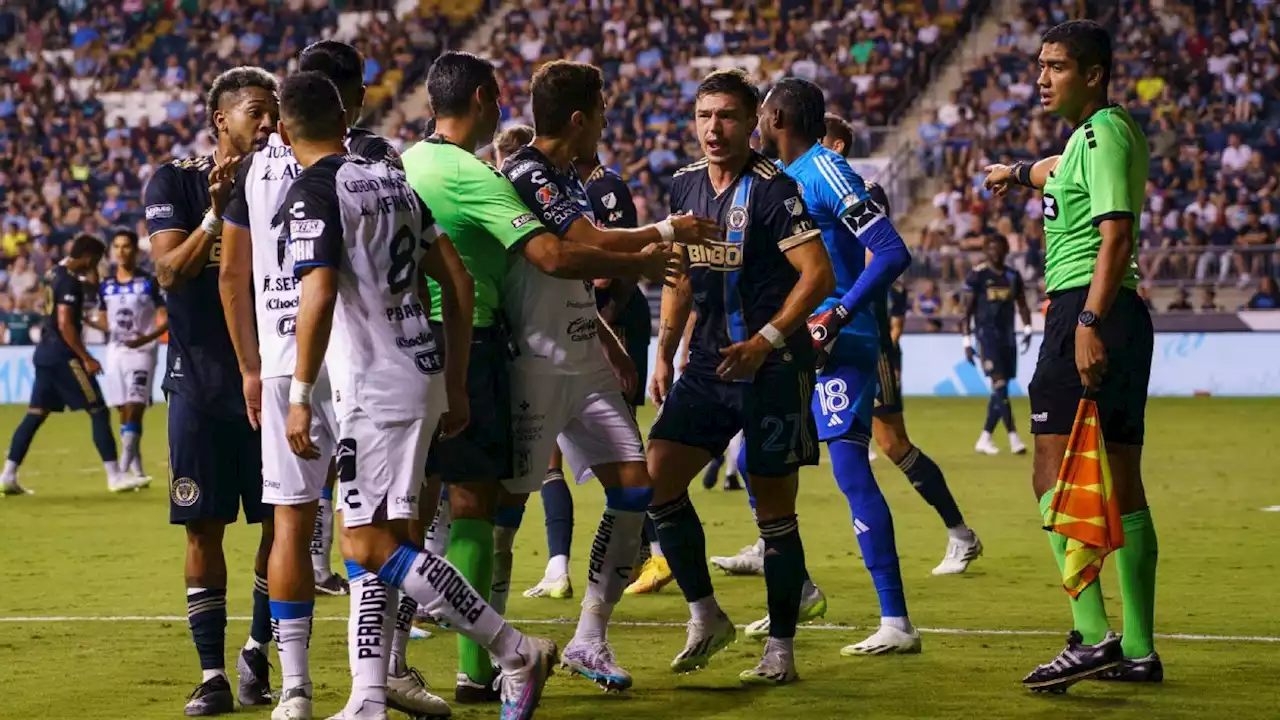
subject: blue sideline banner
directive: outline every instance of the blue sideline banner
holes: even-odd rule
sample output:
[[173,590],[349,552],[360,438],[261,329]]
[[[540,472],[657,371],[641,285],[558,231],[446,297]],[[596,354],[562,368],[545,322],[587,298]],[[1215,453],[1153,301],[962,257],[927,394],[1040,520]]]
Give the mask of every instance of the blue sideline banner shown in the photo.
[[[35,369],[31,361],[34,350],[34,346],[0,346],[0,404],[27,404],[30,399],[34,378]],[[106,345],[101,345],[89,346],[90,353],[105,365],[106,359]],[[163,373],[167,357],[167,347],[161,344],[158,349],[157,373]],[[153,401],[162,403],[165,399],[160,388],[162,376],[158,375],[154,384]]]

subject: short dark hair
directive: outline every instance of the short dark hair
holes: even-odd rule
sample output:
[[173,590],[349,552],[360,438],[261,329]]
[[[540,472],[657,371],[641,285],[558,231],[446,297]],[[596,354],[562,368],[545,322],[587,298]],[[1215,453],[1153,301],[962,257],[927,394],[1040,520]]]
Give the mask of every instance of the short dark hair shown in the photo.
[[599,68],[592,65],[564,60],[557,60],[544,64],[533,76],[531,82],[531,102],[535,128],[539,135],[554,136],[562,132],[569,126],[573,113],[578,112],[589,113],[600,103],[603,86],[603,76]]
[[280,96],[280,114],[291,139],[316,141],[342,137],[346,131],[345,112],[337,86],[325,74],[315,71],[293,73],[281,83]]
[[432,112],[437,117],[457,117],[465,115],[469,112],[471,100],[477,89],[485,88],[496,96],[498,88],[494,65],[488,60],[468,52],[447,52],[439,57],[430,68],[427,79],[427,91]]
[[102,240],[91,234],[83,233],[78,235],[73,239],[69,253],[69,258],[76,259],[95,255],[99,257],[105,254],[106,248]]
[[1062,23],[1048,30],[1042,37],[1042,44],[1060,44],[1064,46],[1069,57],[1076,61],[1081,72],[1093,66],[1102,66],[1102,86],[1104,90],[1108,87],[1112,70],[1113,58],[1112,41],[1109,32],[1094,20],[1075,20]]
[[786,77],[775,84],[767,99],[768,103],[782,112],[788,130],[797,133],[803,138],[812,142],[818,142],[825,136],[825,97],[820,87],[806,79],[795,77]]
[[1009,250],[1010,246],[1008,238],[1003,234],[999,232],[989,232],[986,237],[986,241],[993,241],[1002,246],[1007,251]]
[[750,114],[755,115],[758,111],[760,99],[759,90],[743,70],[734,68],[715,70],[706,76],[699,86],[695,95],[695,99],[712,94],[727,94],[737,96],[743,103]]
[[137,248],[139,244],[139,239],[137,233],[131,230],[124,228],[119,228],[112,231],[111,236],[112,242],[116,237],[124,236],[128,241],[131,246]]
[[504,156],[509,156],[530,143],[535,135],[534,128],[527,125],[519,124],[510,127],[499,133],[494,144],[498,151]]
[[839,115],[832,113],[826,113],[824,117],[825,131],[826,136],[830,136],[844,142],[844,148],[843,155],[847,157],[852,153],[853,145],[853,134],[852,129],[849,123]]
[[260,88],[276,95],[279,89],[279,84],[275,76],[262,68],[254,66],[238,66],[222,73],[215,78],[206,97],[206,110],[211,127],[216,137],[217,129],[213,122],[214,113],[218,110],[224,97],[237,94],[247,88]]
[[364,58],[356,48],[346,43],[334,40],[323,40],[310,45],[302,51],[299,57],[298,71],[318,71],[329,78],[339,90],[345,101],[354,99],[363,88]]

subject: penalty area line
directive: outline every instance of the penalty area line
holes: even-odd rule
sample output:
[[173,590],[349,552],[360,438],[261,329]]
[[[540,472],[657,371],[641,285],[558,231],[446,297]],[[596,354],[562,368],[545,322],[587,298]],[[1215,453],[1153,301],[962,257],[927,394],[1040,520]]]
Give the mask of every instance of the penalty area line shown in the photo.
[[[31,624],[51,623],[116,622],[187,622],[187,616],[163,616],[124,615],[120,616],[58,616],[0,617],[0,623]],[[1040,630],[949,628],[936,628],[918,627],[919,632],[927,634],[970,636],[1060,636],[1062,631]],[[1160,639],[1205,642],[1225,642],[1280,643],[1280,637],[1177,633],[1158,633],[1154,636]],[[846,632],[873,628],[848,625],[826,624],[806,624],[798,626],[799,630],[810,632]],[[684,628],[687,624],[676,622],[614,621],[609,624],[614,627],[655,628]],[[550,619],[514,619],[508,621],[514,625],[572,626],[577,624],[577,620],[568,618]],[[317,616],[315,621],[346,622],[348,618],[344,616]],[[227,620],[238,621],[251,621],[249,616],[232,616]],[[740,629],[747,626],[739,625]]]

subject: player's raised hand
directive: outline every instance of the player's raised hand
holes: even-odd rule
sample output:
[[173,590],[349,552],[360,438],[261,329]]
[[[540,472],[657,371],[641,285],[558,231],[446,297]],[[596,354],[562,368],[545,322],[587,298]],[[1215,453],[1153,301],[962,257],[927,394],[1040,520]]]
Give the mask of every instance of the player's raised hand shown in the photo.
[[447,392],[449,409],[441,417],[439,426],[441,439],[449,439],[457,436],[463,432],[470,423],[470,414],[469,397],[464,387],[459,389],[451,389]]
[[1013,181],[1012,167],[1007,165],[999,164],[993,164],[985,167],[984,170],[987,174],[984,184],[984,188],[991,191],[995,196],[1000,197],[1006,194]]
[[312,460],[320,457],[320,452],[310,435],[312,420],[312,408],[310,404],[296,404],[290,403],[286,424],[286,437],[292,452],[303,459]]
[[724,232],[718,223],[712,220],[686,214],[669,218],[675,233],[675,242],[686,245],[705,245],[710,243],[724,241]]
[[259,371],[242,372],[243,379],[242,385],[248,420],[254,430],[261,430],[261,379]]
[[650,398],[656,407],[661,407],[674,382],[674,369],[672,363],[668,362],[659,357],[656,362],[649,386],[649,392]]
[[647,246],[640,252],[640,274],[652,282],[666,282],[669,275],[676,274],[680,271],[680,255],[660,244],[655,243]]
[[209,175],[209,189],[215,215],[220,218],[230,198],[232,187],[243,156],[236,156],[225,159],[222,163],[216,165]]
[[720,352],[724,359],[717,368],[717,374],[721,379],[727,381],[751,379],[762,365],[773,348],[765,338],[758,334],[747,340],[721,349]]

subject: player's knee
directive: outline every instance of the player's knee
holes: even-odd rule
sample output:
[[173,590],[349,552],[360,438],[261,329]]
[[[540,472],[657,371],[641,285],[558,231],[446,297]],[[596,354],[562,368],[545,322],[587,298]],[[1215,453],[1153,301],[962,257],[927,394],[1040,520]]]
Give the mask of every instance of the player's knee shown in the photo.
[[315,501],[298,505],[281,505],[275,506],[270,530],[272,537],[294,543],[298,542],[300,538],[309,543],[313,531],[318,503]]
[[454,519],[473,519],[488,520],[492,518],[501,486],[495,481],[484,481],[452,484],[449,487],[449,499],[451,514]]
[[997,394],[1007,388],[1008,381],[1004,377],[998,376],[992,376],[992,385],[993,389]]
[[1037,499],[1055,488],[1062,459],[1066,451],[1068,436],[1062,435],[1041,434],[1035,436],[1035,454],[1033,462],[1033,473],[1032,484]]
[[883,441],[877,438],[878,443],[881,449],[888,458],[896,465],[901,463],[906,457],[913,447],[913,445],[907,437],[900,435],[891,435]]
[[752,476],[750,480],[756,503],[756,514],[758,523],[780,518],[795,514],[795,506],[798,476],[794,473],[788,476],[770,477]]

